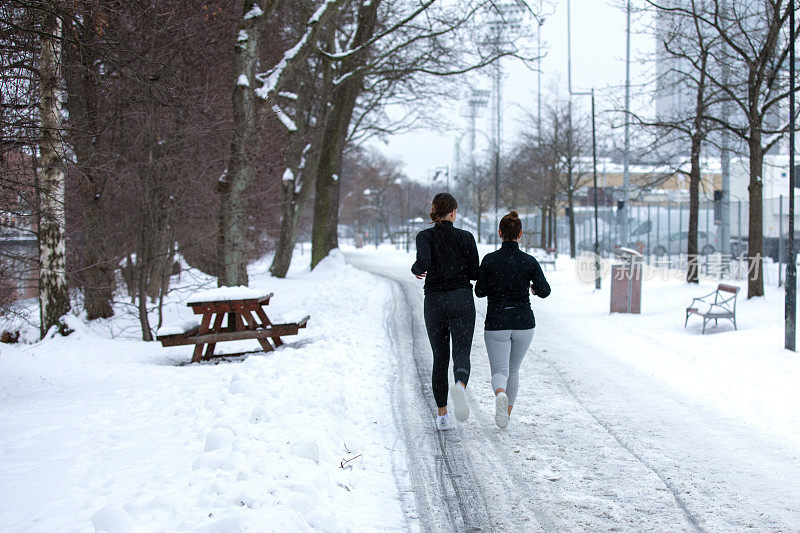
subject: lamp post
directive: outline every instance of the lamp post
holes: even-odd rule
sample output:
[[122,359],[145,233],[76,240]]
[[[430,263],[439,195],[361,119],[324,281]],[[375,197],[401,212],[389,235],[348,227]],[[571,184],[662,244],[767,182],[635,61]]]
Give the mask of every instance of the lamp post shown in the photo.
[[622,221],[621,241],[625,246],[628,241],[628,214],[629,184],[630,180],[629,163],[630,139],[629,125],[630,109],[630,50],[631,28],[631,5],[630,0],[627,0],[626,9],[626,70],[625,93],[625,113],[624,136],[623,165],[623,202],[621,215]]
[[[567,18],[568,26],[567,30],[568,44],[568,87],[570,96],[568,117],[569,123],[569,130],[571,133],[572,127],[572,119],[571,108],[572,96],[591,96],[592,130],[593,177],[594,199],[594,215],[595,239],[594,246],[595,268],[595,285],[598,290],[601,288],[600,265],[599,260],[599,237],[597,187],[597,165],[596,142],[595,98],[595,92],[593,87],[590,92],[577,92],[572,90],[571,63],[571,0],[567,1]],[[571,174],[571,164],[568,170],[569,174],[569,185],[572,185]]]
[[791,2],[789,25],[790,25],[790,94],[790,143],[789,152],[790,156],[789,171],[789,213],[788,230],[789,234],[788,249],[789,255],[787,263],[787,267],[785,291],[785,349],[795,351],[796,335],[796,272],[794,242],[794,225],[795,167],[795,38],[795,1]]
[[541,29],[545,19],[540,19],[538,16],[534,15],[538,25],[537,38],[537,68],[538,72],[537,79],[537,120],[538,138],[541,143],[542,132],[541,109],[541,80],[542,76],[541,61],[542,58],[541,53]]
[[434,168],[434,174],[432,180],[436,181],[443,172],[446,178],[446,192],[450,193],[449,192],[449,188],[450,168],[449,165]]

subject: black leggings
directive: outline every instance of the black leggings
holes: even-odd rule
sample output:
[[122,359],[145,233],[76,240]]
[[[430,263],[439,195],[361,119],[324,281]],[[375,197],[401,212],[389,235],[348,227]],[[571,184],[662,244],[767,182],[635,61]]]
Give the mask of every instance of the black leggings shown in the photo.
[[447,374],[450,357],[450,341],[452,335],[454,377],[456,382],[460,381],[467,385],[470,372],[470,357],[476,312],[471,289],[464,288],[450,291],[432,293],[425,295],[424,306],[424,315],[427,331],[433,354],[432,387],[437,406],[441,408],[447,406],[448,383]]

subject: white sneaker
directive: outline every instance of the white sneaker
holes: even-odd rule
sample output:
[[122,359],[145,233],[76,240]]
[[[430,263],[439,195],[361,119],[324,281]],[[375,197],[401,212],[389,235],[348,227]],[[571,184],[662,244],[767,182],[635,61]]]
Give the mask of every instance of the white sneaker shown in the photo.
[[507,427],[509,423],[508,402],[508,396],[503,392],[496,395],[495,404],[495,420],[498,427],[503,428]]
[[455,423],[449,413],[444,414],[446,415],[437,415],[436,420],[436,426],[439,431],[451,430],[455,429]]
[[459,382],[450,388],[450,394],[453,405],[453,409],[456,419],[461,422],[465,421],[469,417],[470,409],[467,400],[464,387]]

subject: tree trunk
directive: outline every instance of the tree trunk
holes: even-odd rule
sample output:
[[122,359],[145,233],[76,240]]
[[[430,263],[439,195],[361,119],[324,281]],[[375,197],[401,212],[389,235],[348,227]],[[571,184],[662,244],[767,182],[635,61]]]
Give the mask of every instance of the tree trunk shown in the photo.
[[115,267],[114,261],[109,257],[108,242],[109,236],[105,230],[107,222],[101,203],[102,197],[101,192],[95,192],[91,198],[85,198],[87,204],[83,212],[83,221],[84,231],[87,241],[84,252],[85,269],[83,273],[84,281],[83,285],[84,305],[89,320],[100,318],[108,318],[114,315],[113,305],[113,297],[116,286]]
[[762,178],[763,166],[763,149],[761,143],[761,125],[751,127],[751,133],[749,141],[749,148],[750,182],[748,187],[749,195],[748,259],[748,299],[753,297],[764,296],[763,271],[763,264],[762,260],[763,248],[762,192],[763,182]]
[[273,276],[283,279],[286,275],[290,266],[296,241],[296,231],[297,223],[302,206],[297,206],[294,200],[294,179],[290,182],[284,181],[282,185],[283,191],[281,225],[280,231],[272,263],[270,267],[270,271]]
[[63,163],[64,146],[61,139],[62,125],[61,102],[61,35],[62,31],[61,20],[51,12],[47,12],[42,24],[40,64],[41,92],[39,107],[41,126],[39,142],[39,180],[40,194],[38,238],[40,271],[39,284],[40,319],[40,332],[43,337],[53,325],[60,325],[60,318],[70,310],[70,304],[66,277],[65,224],[65,212],[64,208],[65,190]]
[[[290,133],[289,150],[285,159],[288,170],[282,181],[282,205],[281,228],[270,272],[275,277],[284,278],[290,266],[297,237],[297,228],[299,221],[304,214],[316,185],[318,156],[322,137],[321,131],[308,125],[309,120],[297,121],[298,130]],[[309,117],[312,113],[315,86],[312,82],[307,87],[303,87],[300,92],[297,107],[306,109]],[[328,95],[333,88],[333,73],[330,62],[324,66],[322,88]]]
[[574,199],[571,182],[567,191],[569,214],[569,228],[570,250],[570,257],[574,259],[576,256],[576,241],[575,243],[576,235],[574,207]]
[[113,297],[116,286],[116,261],[111,248],[113,236],[109,235],[107,227],[108,216],[104,208],[104,196],[107,180],[104,173],[97,171],[97,140],[100,136],[98,117],[100,61],[94,40],[95,32],[83,25],[95,20],[94,7],[85,4],[82,11],[83,23],[75,23],[78,41],[77,45],[68,49],[74,57],[65,59],[80,66],[80,71],[66,77],[67,99],[70,126],[69,135],[76,159],[78,174],[78,192],[81,197],[81,208],[82,231],[85,241],[82,252],[82,290],[84,297],[84,306],[89,320],[114,316]]
[[547,209],[544,204],[541,208],[541,217],[540,240],[540,248],[546,248],[547,225]]
[[690,172],[689,181],[689,195],[690,199],[689,206],[688,241],[687,248],[687,282],[692,283],[699,283],[698,262],[698,225],[699,203],[699,187],[701,175],[700,160],[700,139],[695,136],[692,139]]
[[[262,32],[264,15],[242,19],[234,48],[234,77],[232,99],[234,127],[229,164],[226,175],[219,179],[218,190],[221,196],[220,217],[218,275],[218,286],[248,285],[245,250],[245,239],[247,231],[247,192],[253,179],[254,172],[251,150],[255,145],[258,120],[255,120],[259,104],[252,87],[255,82],[255,75],[258,62],[259,40]],[[248,14],[257,6],[262,13],[265,9],[264,0],[248,0],[243,3],[243,14]]]
[[[332,251],[338,247],[338,240],[337,229],[338,224],[339,188],[338,173],[341,167],[341,157],[353,107],[347,105],[349,99],[347,95],[342,95],[334,100],[330,128],[326,127],[316,184],[313,220],[311,264],[312,269]],[[352,94],[353,104],[357,95]]]
[[[311,267],[313,268],[334,249],[338,248],[338,237],[337,232],[340,188],[339,183],[339,174],[341,170],[341,161],[355,104],[363,86],[364,71],[358,69],[367,61],[368,46],[360,51],[349,56],[343,61],[342,68],[337,71],[342,76],[350,75],[335,86],[326,119],[317,168],[317,174],[312,235]],[[377,14],[380,0],[363,1],[359,8],[358,23],[350,49],[355,49],[367,43],[374,33],[377,22]]]

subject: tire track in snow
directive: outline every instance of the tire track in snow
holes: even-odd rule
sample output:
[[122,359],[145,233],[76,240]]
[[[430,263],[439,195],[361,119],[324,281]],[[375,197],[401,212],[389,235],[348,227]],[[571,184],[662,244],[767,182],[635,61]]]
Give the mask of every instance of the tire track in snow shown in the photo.
[[[419,446],[409,434],[409,409],[413,418],[427,408],[429,416],[417,421],[419,426],[431,428],[436,437],[440,454],[436,458],[436,482],[450,518],[451,527],[460,531],[498,530],[557,531],[556,526],[543,510],[536,497],[538,491],[523,476],[508,465],[506,460],[510,453],[486,427],[470,435],[470,450],[478,450],[477,460],[487,464],[481,465],[486,477],[478,482],[474,466],[464,446],[464,430],[441,432],[432,429],[435,410],[430,387],[430,354],[427,348],[427,336],[409,291],[418,289],[387,273],[376,272],[367,265],[357,265],[393,284],[396,295],[392,316],[394,322],[387,316],[387,323],[392,341],[398,352],[396,356],[398,371],[395,381],[400,383],[407,373],[402,354],[404,350],[411,353],[417,376],[418,394],[414,395],[426,405],[409,407],[407,398],[395,397],[394,407],[399,431],[408,441],[410,469],[414,485],[418,488],[416,496],[419,513],[427,516],[442,504],[431,500],[430,490],[420,494],[429,480],[425,475],[426,466],[419,463],[419,457],[413,457]],[[520,507],[530,512],[526,516],[533,519],[538,527],[532,522],[507,523],[507,518],[519,518]],[[499,486],[494,491],[492,512],[487,508],[485,491],[492,486]],[[507,499],[517,503],[524,502],[523,506],[508,504]],[[423,527],[430,529],[431,524],[423,522]]]
[[[403,378],[409,374],[404,371],[403,353],[408,346],[417,377],[418,387],[417,401],[410,405],[406,396],[394,395],[393,404],[399,431],[406,439],[410,472],[415,494],[421,525],[428,530],[480,531],[489,529],[486,503],[461,440],[451,432],[438,432],[433,426],[435,412],[429,381],[426,377],[421,362],[424,356],[418,337],[420,328],[404,284],[395,278],[372,271],[370,272],[392,283],[396,297],[393,312],[394,323],[387,323],[400,371],[395,378],[395,392],[404,387]],[[434,441],[437,445],[431,454],[420,453],[420,436],[411,434],[414,423],[409,415],[409,411],[418,414],[422,420],[416,421],[417,428],[422,427],[430,442],[430,431],[436,434]],[[440,491],[437,496],[426,489],[428,478],[425,474],[431,472],[426,460],[432,457],[435,463],[432,474]],[[437,509],[446,509],[447,519],[443,524]],[[410,332],[410,338],[403,343],[402,332]],[[404,304],[405,312],[400,311],[399,301]],[[430,416],[422,416],[426,411]]]
[[[618,443],[621,447],[637,461],[656,475],[663,485],[670,493],[689,524],[694,530],[700,532],[704,531],[696,517],[692,514],[677,488],[671,483],[666,475],[633,449],[633,447],[623,440],[610,424],[601,419],[577,394],[561,371],[554,362],[533,349],[533,343],[528,352],[548,366],[559,380],[564,388],[580,407]],[[487,313],[479,311],[484,321]]]
[[608,423],[603,420],[591,409],[586,404],[578,395],[571,386],[558,367],[552,361],[532,349],[528,351],[549,366],[553,371],[569,394],[581,407],[588,414],[625,450],[640,463],[655,474],[669,492],[684,515],[687,521],[695,531],[704,532],[697,519],[689,510],[686,503],[680,495],[678,490],[669,480],[667,476],[633,449],[629,444],[625,442],[613,428]]

